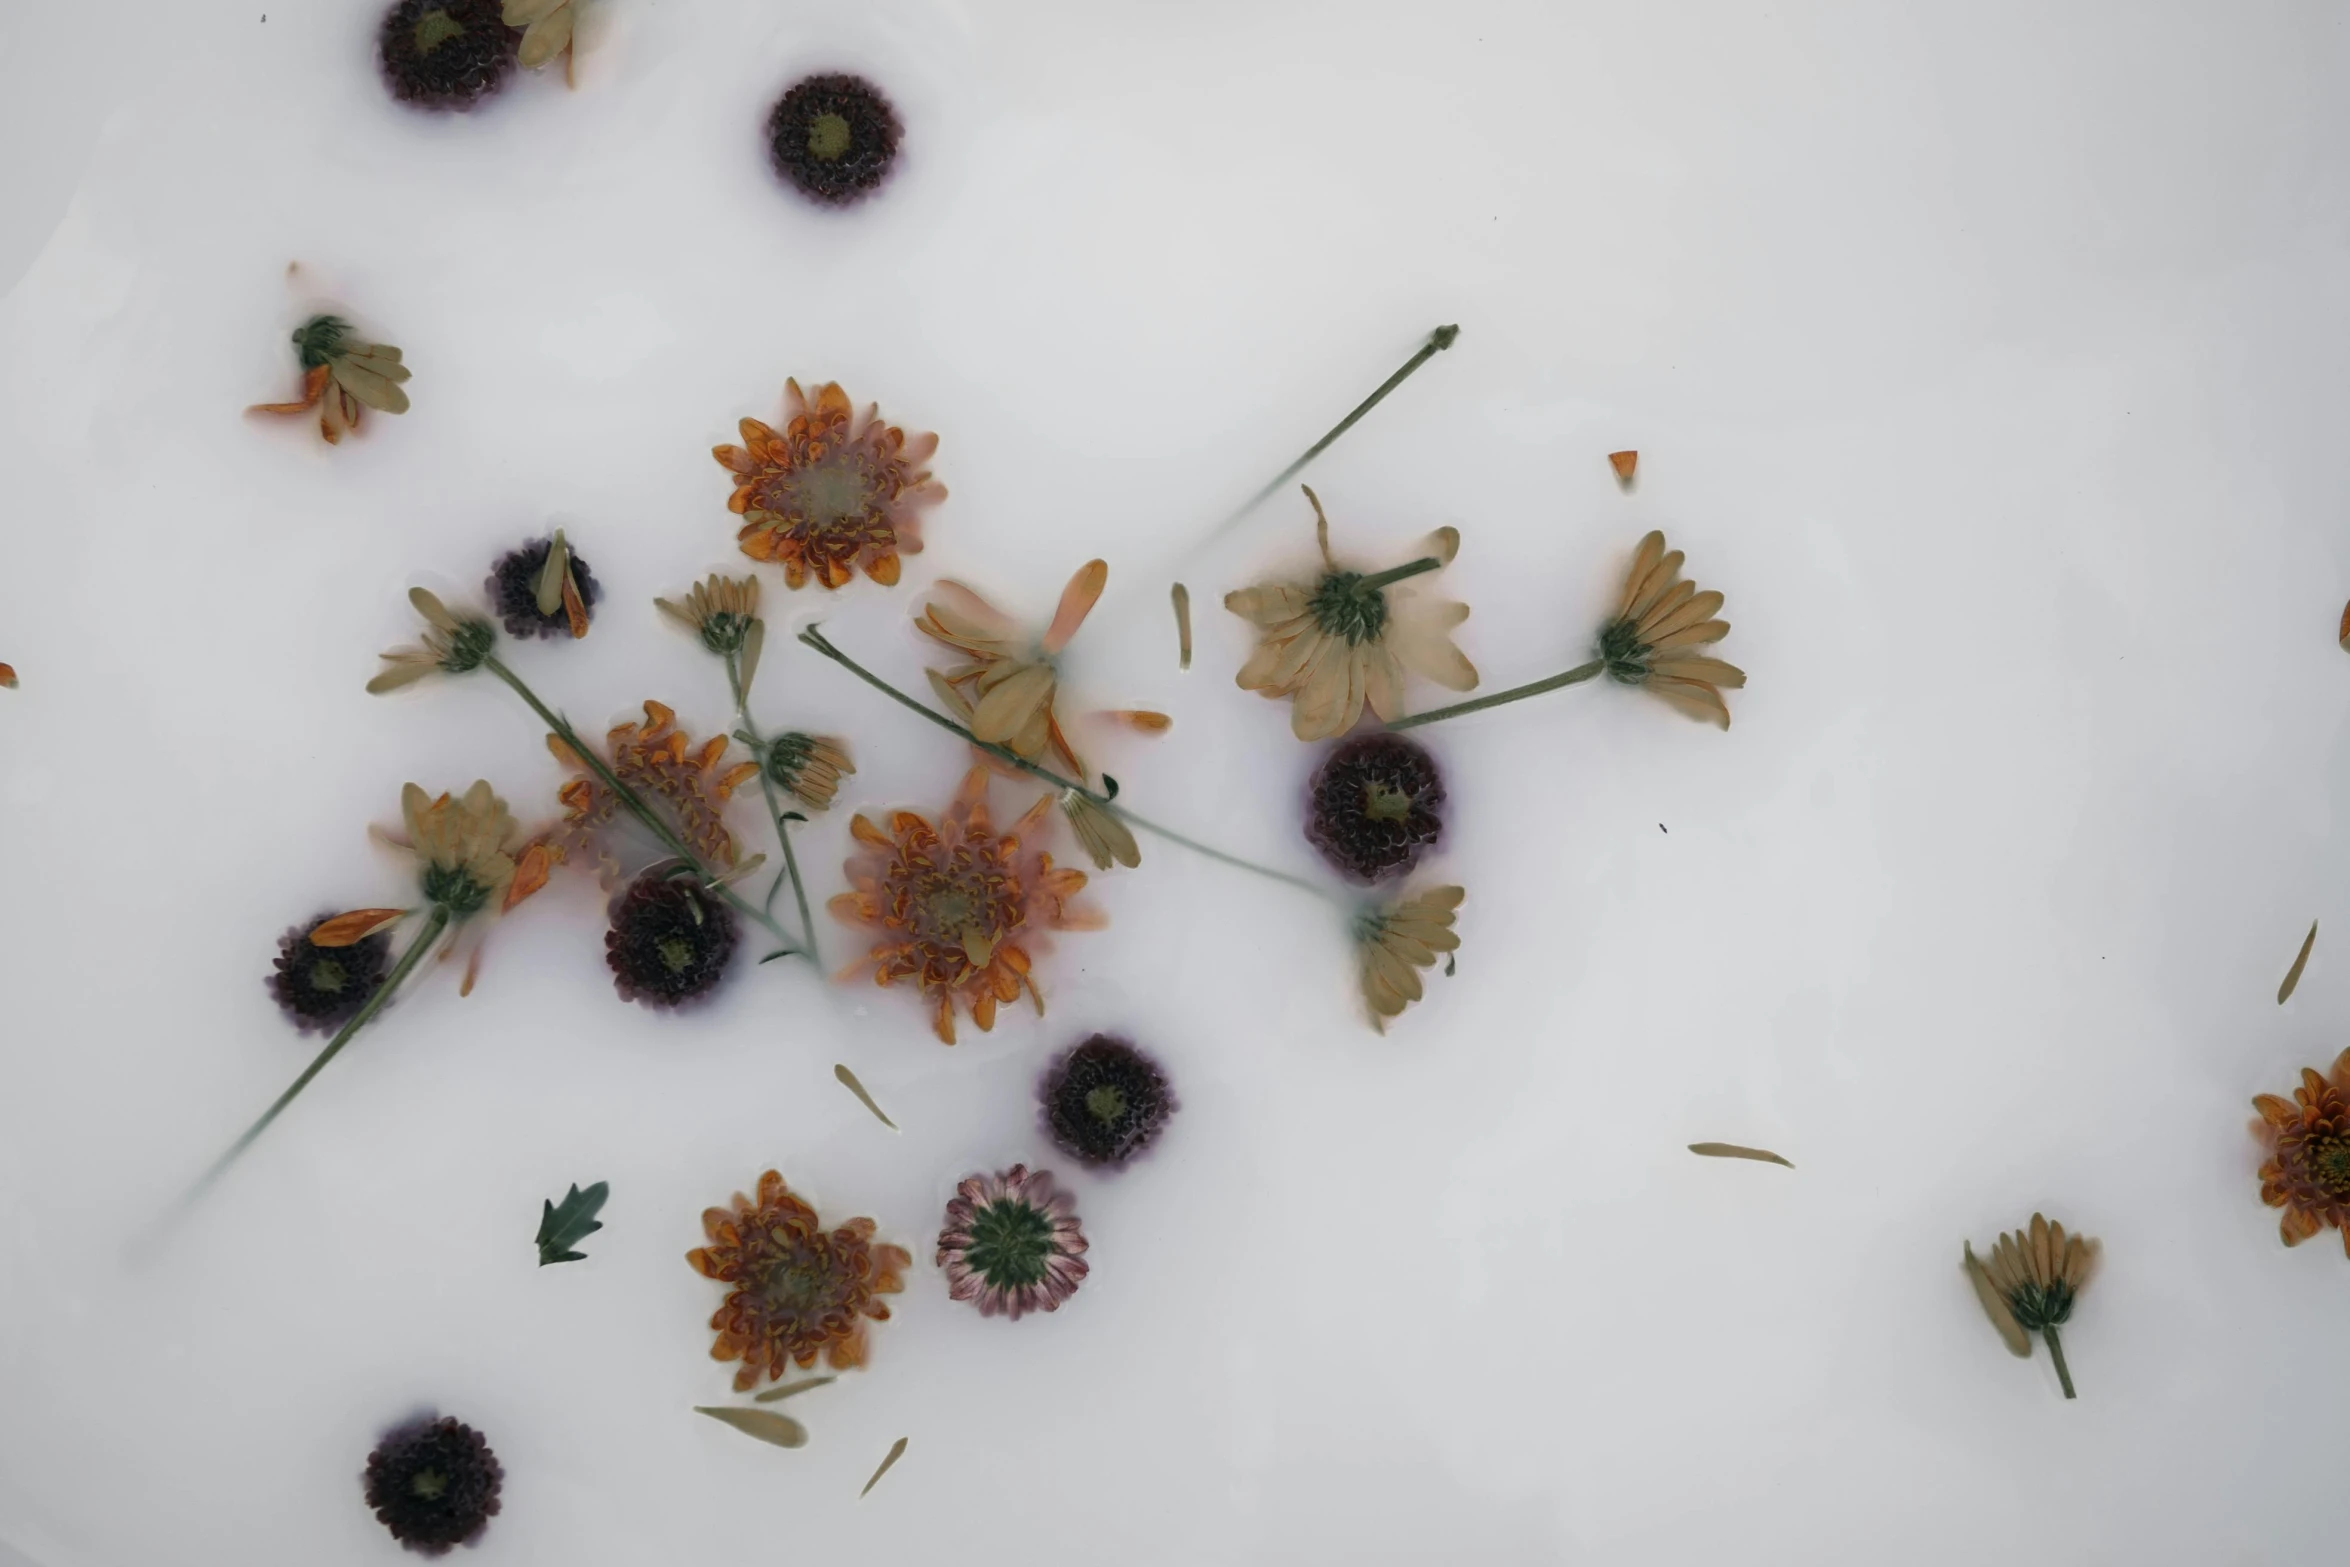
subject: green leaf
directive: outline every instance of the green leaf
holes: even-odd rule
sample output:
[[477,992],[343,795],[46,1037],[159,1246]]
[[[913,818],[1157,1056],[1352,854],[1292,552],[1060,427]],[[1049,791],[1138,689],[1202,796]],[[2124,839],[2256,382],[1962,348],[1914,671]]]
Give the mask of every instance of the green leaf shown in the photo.
[[573,1184],[560,1206],[551,1201],[543,1203],[542,1221],[536,1238],[541,1266],[584,1259],[584,1254],[572,1249],[576,1244],[603,1227],[595,1217],[608,1198],[608,1183],[599,1181],[584,1190]]
[[802,1425],[786,1416],[767,1410],[736,1406],[694,1406],[696,1410],[759,1440],[784,1448],[799,1448],[807,1444],[809,1434]]

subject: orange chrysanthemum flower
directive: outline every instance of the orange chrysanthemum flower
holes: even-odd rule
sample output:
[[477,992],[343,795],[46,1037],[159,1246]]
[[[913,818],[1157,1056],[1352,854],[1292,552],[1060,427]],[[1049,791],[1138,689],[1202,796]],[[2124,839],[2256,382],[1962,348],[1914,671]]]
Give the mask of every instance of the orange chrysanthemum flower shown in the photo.
[[733,1378],[736,1392],[747,1391],[762,1377],[781,1381],[791,1363],[808,1369],[822,1353],[835,1370],[861,1366],[867,1357],[866,1320],[887,1320],[892,1313],[878,1295],[900,1292],[911,1255],[900,1246],[873,1243],[876,1222],[863,1216],[827,1233],[813,1208],[789,1192],[779,1172],[771,1169],[759,1178],[756,1200],[735,1193],[732,1209],[710,1208],[701,1217],[710,1246],[688,1252],[687,1261],[702,1275],[734,1286],[712,1319],[714,1360],[744,1362]]
[[2342,1232],[2345,1250],[2350,1252],[2350,1049],[2336,1058],[2327,1075],[2304,1067],[2293,1101],[2262,1093],[2252,1101],[2263,1119],[2254,1125],[2269,1147],[2270,1157],[2260,1168],[2261,1196],[2265,1204],[2285,1210],[2279,1229],[2285,1245],[2296,1245],[2330,1226]]
[[1043,930],[1099,928],[1098,914],[1068,906],[1088,880],[1083,872],[1054,865],[1050,855],[1033,846],[1041,836],[1054,797],[1046,795],[1007,831],[994,829],[987,809],[988,769],[973,768],[937,825],[911,810],[894,812],[887,833],[860,813],[851,823],[852,835],[869,850],[846,863],[851,890],[829,904],[835,918],[880,932],[874,947],[848,973],[872,964],[879,986],[914,982],[934,1008],[934,1030],[943,1043],[954,1044],[956,1004],[960,1003],[984,1032],[992,1027],[997,1006],[1027,990],[1041,1016],[1044,1003],[1032,976],[1032,948]]
[[[681,837],[697,852],[722,867],[737,864],[739,850],[723,821],[723,809],[737,788],[759,774],[757,763],[741,762],[721,773],[715,771],[731,744],[726,736],[717,736],[696,748],[685,732],[674,727],[675,713],[662,703],[645,700],[646,722],[620,724],[608,732],[606,749],[610,768],[623,782],[665,805]],[[599,834],[620,811],[621,801],[611,790],[591,774],[567,783],[558,794],[568,810],[565,835],[557,845],[557,859]],[[558,760],[586,774],[591,770],[559,736],[548,735],[548,747]]]
[[920,552],[920,511],[947,494],[923,466],[938,446],[935,434],[913,434],[880,421],[875,404],[855,419],[848,397],[836,382],[819,387],[812,407],[795,380],[786,386],[787,418],[781,433],[752,418],[739,422],[744,446],[715,446],[714,458],[736,476],[729,509],[745,518],[737,537],[744,553],[757,560],[781,562],[789,588],[800,589],[812,574],[828,590],[847,584],[860,566],[873,581],[890,586],[899,580],[901,555]]

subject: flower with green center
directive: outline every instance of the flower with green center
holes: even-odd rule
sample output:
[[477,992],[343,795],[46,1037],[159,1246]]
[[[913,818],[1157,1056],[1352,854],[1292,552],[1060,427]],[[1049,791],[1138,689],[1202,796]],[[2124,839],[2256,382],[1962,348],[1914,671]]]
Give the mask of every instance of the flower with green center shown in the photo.
[[451,612],[438,597],[422,587],[410,589],[410,601],[427,624],[419,645],[395,649],[380,656],[386,667],[367,683],[368,692],[379,695],[403,687],[437,673],[460,675],[479,669],[494,652],[498,634],[492,622],[476,614]]
[[873,404],[860,417],[837,382],[819,386],[811,400],[794,379],[786,384],[786,418],[782,431],[747,417],[738,424],[744,444],[713,447],[713,457],[735,477],[728,508],[744,519],[737,540],[746,556],[782,565],[787,586],[797,590],[813,578],[828,590],[845,586],[859,570],[884,587],[899,581],[902,556],[922,550],[922,512],[947,494],[925,466],[939,444],[935,434],[913,434],[881,420]]
[[607,959],[621,997],[663,1010],[708,998],[722,980],[738,939],[737,919],[727,905],[673,866],[642,874],[613,905],[606,941]]
[[363,1478],[365,1502],[396,1540],[412,1551],[436,1557],[457,1545],[476,1543],[501,1509],[502,1467],[480,1432],[455,1419],[428,1415],[388,1433],[369,1457]]
[[427,902],[443,908],[460,921],[480,911],[514,880],[520,833],[516,820],[486,782],[479,780],[461,797],[431,796],[413,782],[404,786],[401,802],[408,846],[423,862],[419,882]]
[[502,85],[517,62],[520,35],[505,25],[501,0],[399,0],[385,15],[378,34],[378,58],[387,85],[397,99],[423,108],[463,110]]
[[2262,1119],[2254,1125],[2267,1147],[2268,1157],[2260,1168],[2261,1196],[2267,1205],[2285,1210],[2279,1229],[2286,1246],[2296,1245],[2329,1227],[2341,1232],[2346,1250],[2350,1250],[2350,1050],[2344,1051],[2325,1074],[2304,1067],[2301,1084],[2290,1101],[2264,1093],[2253,1100]]
[[1089,1270],[1082,1256],[1088,1247],[1069,1195],[1056,1189],[1051,1174],[1016,1164],[1004,1172],[966,1177],[947,1207],[935,1261],[946,1273],[951,1299],[975,1302],[983,1315],[1004,1315],[1016,1319],[1030,1310],[1053,1311],[1076,1291]]
[[843,741],[797,732],[786,732],[767,744],[765,754],[766,773],[775,784],[812,810],[825,810],[834,799],[842,776],[855,773]]
[[1452,927],[1466,891],[1457,885],[1431,889],[1383,906],[1368,906],[1354,921],[1361,991],[1372,1013],[1375,1026],[1383,1033],[1388,1021],[1422,998],[1423,986],[1418,971],[1433,966],[1439,954],[1446,954],[1446,974],[1452,973],[1453,961],[1450,956],[1461,944]]
[[1096,1033],[1052,1062],[1038,1087],[1045,1129],[1058,1148],[1088,1167],[1118,1169],[1151,1146],[1179,1105],[1158,1063],[1126,1041]]
[[808,77],[790,88],[771,112],[768,129],[772,159],[776,170],[803,194],[822,205],[845,206],[864,198],[881,184],[893,165],[902,128],[887,98],[869,82],[852,75],[834,73]]
[[268,978],[270,992],[285,1013],[302,1033],[333,1031],[353,1017],[381,983],[390,966],[390,936],[382,932],[372,934],[350,945],[320,948],[309,938],[330,916],[322,916],[306,925],[288,930],[280,940],[280,953]]
[[349,322],[328,313],[307,319],[291,336],[304,374],[301,397],[295,401],[256,405],[247,412],[295,414],[318,408],[321,436],[330,444],[338,444],[343,435],[359,425],[364,407],[395,415],[406,412],[411,403],[402,385],[412,376],[398,347],[361,342],[352,337]]
[[2075,1301],[2088,1280],[2095,1258],[2095,1243],[2077,1235],[2068,1237],[2061,1223],[2053,1225],[2035,1212],[2028,1230],[2002,1234],[1986,1259],[1978,1259],[1966,1244],[1962,1263],[1987,1314],[2013,1354],[2029,1356],[2032,1334],[2039,1333],[2048,1345],[2066,1398],[2076,1397],[2057,1329],[2068,1320]]

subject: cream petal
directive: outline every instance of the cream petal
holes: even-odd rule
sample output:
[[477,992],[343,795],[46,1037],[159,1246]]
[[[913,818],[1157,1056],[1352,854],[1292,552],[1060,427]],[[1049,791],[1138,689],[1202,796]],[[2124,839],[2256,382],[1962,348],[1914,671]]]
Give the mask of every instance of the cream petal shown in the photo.
[[400,386],[368,365],[345,355],[330,361],[330,373],[339,386],[367,406],[389,414],[403,413],[411,406],[408,396]]
[[1651,662],[1654,675],[1670,678],[1700,681],[1732,689],[1742,689],[1748,681],[1745,673],[1738,667],[1713,658],[1676,652]]
[[1271,627],[1308,614],[1310,595],[1304,588],[1284,583],[1268,582],[1229,592],[1223,601],[1229,610],[1260,625]]
[[1659,531],[1652,531],[1640,541],[1625,578],[1625,586],[1613,618],[1622,619],[1629,615],[1633,604],[1649,573],[1665,553],[1664,535]]
[[1714,617],[1724,603],[1724,594],[1711,590],[1686,596],[1677,603],[1669,603],[1687,583],[1680,584],[1640,620],[1635,632],[1641,641],[1653,644],[1661,638]]
[[1708,684],[1680,681],[1653,676],[1643,684],[1643,688],[1687,715],[1714,723],[1725,730],[1730,726],[1730,716],[1726,704],[1715,689]]
[[1095,559],[1080,568],[1067,585],[1057,607],[1055,615],[1044,636],[1042,646],[1047,654],[1057,654],[1067,645],[1098,600],[1106,585],[1108,570],[1105,560]]
[[1677,581],[1685,559],[1683,551],[1671,550],[1656,563],[1633,597],[1629,617],[1637,622],[1647,615]]
[[1731,628],[1729,623],[1712,619],[1670,634],[1651,643],[1652,651],[1667,651],[1675,647],[1692,646],[1719,641],[1726,637]]
[[521,41],[518,53],[518,62],[523,69],[534,69],[553,58],[572,42],[573,26],[573,10],[567,4],[530,26]]
[[1454,601],[1415,607],[1392,622],[1386,639],[1406,668],[1451,691],[1466,692],[1479,684],[1478,671],[1452,641],[1449,631],[1467,618],[1468,606]]
[[1056,682],[1052,668],[1039,664],[1020,665],[1012,674],[984,694],[977,704],[970,728],[981,740],[1003,743],[1029,726],[1052,697]]
[[1393,652],[1384,645],[1375,643],[1365,648],[1363,701],[1383,721],[1391,720],[1401,714],[1400,694],[1403,681],[1403,672]]

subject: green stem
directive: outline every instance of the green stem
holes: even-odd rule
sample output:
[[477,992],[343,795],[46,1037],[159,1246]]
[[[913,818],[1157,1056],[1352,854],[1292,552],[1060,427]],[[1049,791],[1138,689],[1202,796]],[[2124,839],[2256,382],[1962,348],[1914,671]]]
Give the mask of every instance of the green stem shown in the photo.
[[759,781],[784,861],[784,869],[793,890],[802,928],[806,958],[821,971],[822,962],[809,904],[794,854],[787,822],[769,773],[767,744],[747,709],[747,695],[741,677],[740,652],[737,648],[725,654],[726,667],[738,717],[759,767]]
[[1380,589],[1394,582],[1440,568],[1445,562],[1433,557],[1423,557],[1390,569],[1363,577],[1354,585],[1357,592]]
[[2064,1355],[2056,1327],[2051,1323],[2042,1329],[2043,1337],[2052,1355],[2064,1394],[2067,1399],[2073,1399],[2077,1397]]
[[1386,727],[1392,731],[1409,729],[1513,702],[1593,679],[1605,669],[1605,660],[1595,660],[1584,665],[1535,682],[1483,697],[1393,720]]

